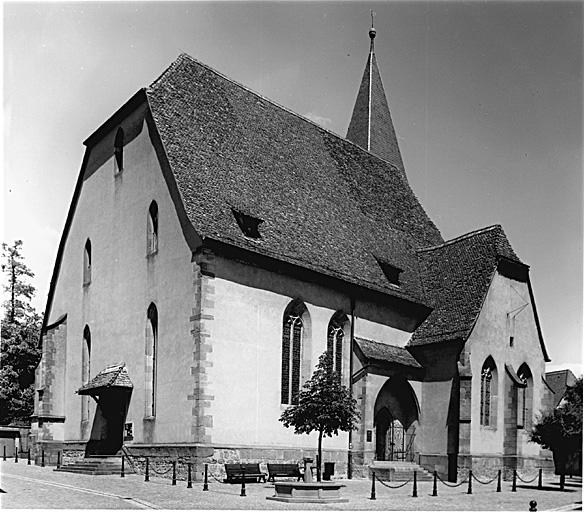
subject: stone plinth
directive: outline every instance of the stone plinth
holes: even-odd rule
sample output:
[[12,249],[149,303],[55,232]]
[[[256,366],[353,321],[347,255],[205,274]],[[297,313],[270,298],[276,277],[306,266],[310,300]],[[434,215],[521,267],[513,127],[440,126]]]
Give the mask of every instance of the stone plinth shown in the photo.
[[349,500],[341,497],[340,490],[345,485],[332,482],[284,482],[275,484],[276,495],[266,498],[269,500],[296,503],[335,503],[348,502]]

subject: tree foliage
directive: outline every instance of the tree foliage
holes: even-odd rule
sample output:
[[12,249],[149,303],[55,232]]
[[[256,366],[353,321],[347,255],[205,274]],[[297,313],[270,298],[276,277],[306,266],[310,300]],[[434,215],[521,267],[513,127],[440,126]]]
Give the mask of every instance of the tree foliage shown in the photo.
[[8,299],[4,302],[4,313],[1,330],[0,365],[0,424],[8,424],[12,422],[28,422],[33,412],[34,398],[34,384],[35,370],[41,357],[38,342],[42,318],[31,307],[30,300],[34,294],[34,287],[27,282],[25,278],[34,277],[33,273],[25,264],[21,255],[22,241],[18,240],[11,247],[3,242],[3,262],[1,268],[5,275],[5,291]]
[[[338,435],[339,431],[350,431],[356,428],[359,415],[356,402],[351,396],[347,387],[342,384],[337,373],[333,371],[332,359],[327,351],[320,356],[318,364],[312,376],[304,385],[298,396],[298,404],[289,406],[281,415],[280,420],[286,427],[293,427],[296,434],[308,434],[314,432],[319,432],[318,445],[318,456],[319,467],[322,460],[322,438]],[[320,466],[316,474],[320,475]]]
[[539,444],[543,447],[553,451],[555,460],[562,466],[571,454],[580,450],[582,446],[583,383],[580,377],[575,385],[568,388],[563,399],[557,408],[544,414],[534,425],[531,435],[531,441]]

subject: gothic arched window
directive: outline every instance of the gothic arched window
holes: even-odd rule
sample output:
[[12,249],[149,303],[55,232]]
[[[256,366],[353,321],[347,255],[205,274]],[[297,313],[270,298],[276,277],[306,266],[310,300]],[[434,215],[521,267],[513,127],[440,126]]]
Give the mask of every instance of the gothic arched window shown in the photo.
[[114,160],[115,170],[116,174],[122,171],[124,163],[123,162],[124,130],[120,127],[117,131],[115,138],[114,147]]
[[146,417],[155,417],[156,413],[156,396],[157,374],[158,331],[158,313],[155,304],[151,303],[147,311],[147,328],[145,354],[145,406],[145,413]]
[[520,367],[517,373],[519,378],[525,386],[517,388],[517,426],[526,430],[531,430],[532,422],[533,383],[532,375],[528,365],[524,363]]
[[83,268],[83,284],[87,285],[91,283],[91,274],[92,256],[92,252],[91,243],[89,239],[87,239],[84,249]]
[[302,379],[303,361],[303,351],[305,342],[308,312],[305,305],[299,301],[293,301],[286,309],[283,319],[282,352],[281,383],[281,404],[298,404],[298,395]]
[[332,363],[332,370],[337,373],[338,379],[341,380],[343,375],[342,371],[343,363],[343,347],[345,336],[345,330],[348,323],[348,320],[345,314],[341,312],[337,312],[330,320],[327,332],[327,351]]
[[496,426],[497,384],[498,386],[496,366],[493,359],[489,356],[483,365],[481,372],[481,379],[480,414],[480,425],[487,426]]
[[147,237],[147,254],[155,254],[158,250],[158,207],[156,201],[152,201],[149,208],[148,218]]

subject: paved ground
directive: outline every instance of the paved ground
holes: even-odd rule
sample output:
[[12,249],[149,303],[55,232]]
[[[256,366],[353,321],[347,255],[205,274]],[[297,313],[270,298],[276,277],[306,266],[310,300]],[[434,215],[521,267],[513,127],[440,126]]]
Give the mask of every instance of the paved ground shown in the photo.
[[496,493],[496,483],[484,486],[473,482],[473,495],[467,495],[467,484],[452,489],[439,482],[437,498],[432,496],[432,482],[422,482],[418,484],[418,497],[413,499],[411,483],[399,489],[389,489],[378,483],[376,487],[377,500],[369,500],[371,483],[363,480],[342,481],[346,486],[343,491],[343,496],[349,499],[348,503],[324,505],[304,504],[289,504],[265,500],[274,494],[274,486],[270,484],[250,484],[246,485],[247,497],[240,497],[241,485],[222,484],[211,479],[208,492],[202,491],[202,482],[193,482],[193,489],[187,489],[185,481],[179,481],[174,487],[169,480],[151,477],[150,482],[144,482],[143,476],[127,475],[125,479],[118,476],[90,476],[55,472],[49,467],[28,466],[25,461],[17,464],[10,460],[0,463],[0,488],[6,493],[0,494],[0,509],[48,509],[52,508],[75,509],[192,509],[313,510],[490,510],[529,511],[529,500],[537,500],[537,510],[582,510],[582,478],[567,480],[566,491],[559,491],[558,479],[544,479],[544,490],[537,490],[535,484],[518,486],[517,492],[511,493],[511,482],[503,482],[502,492]]

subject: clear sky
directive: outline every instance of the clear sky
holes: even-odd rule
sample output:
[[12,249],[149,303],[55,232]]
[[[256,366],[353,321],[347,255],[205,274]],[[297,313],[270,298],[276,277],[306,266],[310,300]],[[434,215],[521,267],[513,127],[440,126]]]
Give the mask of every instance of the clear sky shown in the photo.
[[194,2],[4,3],[4,139],[4,240],[23,239],[26,260],[35,273],[36,309],[43,310],[59,241],[83,156],[83,140],[140,88],[148,85],[183,51],[256,91],[344,137],[368,54],[369,9],[376,11],[376,54],[411,186],[446,240],[491,224],[502,224],[518,256],[529,265],[543,333],[554,367],[571,367],[581,374],[582,336],[582,25],[582,2],[442,2],[210,3]]

